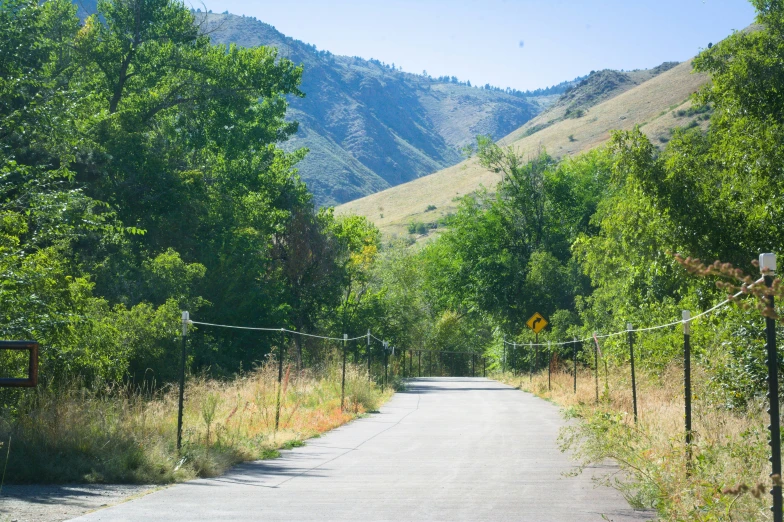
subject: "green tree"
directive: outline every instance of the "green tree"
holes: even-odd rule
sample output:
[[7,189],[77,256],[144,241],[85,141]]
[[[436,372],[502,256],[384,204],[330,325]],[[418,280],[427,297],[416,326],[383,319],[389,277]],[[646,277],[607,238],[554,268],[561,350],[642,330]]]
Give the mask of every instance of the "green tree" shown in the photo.
[[[246,49],[211,45],[208,36],[200,34],[192,13],[179,3],[165,0],[123,0],[98,2],[98,13],[80,24],[74,4],[64,0],[41,3],[16,0],[0,4],[0,291],[4,314],[3,337],[35,337],[46,345],[43,362],[78,373],[79,364],[90,365],[92,345],[77,332],[93,331],[93,339],[109,343],[95,349],[95,361],[116,361],[92,373],[116,378],[129,369],[147,367],[165,373],[180,306],[210,320],[235,324],[284,323],[292,295],[275,259],[275,242],[296,230],[297,216],[315,216],[310,197],[293,168],[306,152],[285,153],[275,145],[296,131],[296,123],[285,121],[286,95],[300,96],[301,69],[269,47]],[[194,341],[194,364],[233,369],[259,358],[271,341],[262,342],[261,350],[246,351],[247,336],[201,332]]]

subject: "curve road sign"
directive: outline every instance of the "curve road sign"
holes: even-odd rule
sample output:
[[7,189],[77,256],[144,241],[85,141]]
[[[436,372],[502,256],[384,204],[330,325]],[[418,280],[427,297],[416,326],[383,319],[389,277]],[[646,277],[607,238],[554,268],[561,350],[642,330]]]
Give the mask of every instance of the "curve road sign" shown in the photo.
[[527,321],[526,325],[537,334],[547,326],[548,322],[541,314],[537,312]]

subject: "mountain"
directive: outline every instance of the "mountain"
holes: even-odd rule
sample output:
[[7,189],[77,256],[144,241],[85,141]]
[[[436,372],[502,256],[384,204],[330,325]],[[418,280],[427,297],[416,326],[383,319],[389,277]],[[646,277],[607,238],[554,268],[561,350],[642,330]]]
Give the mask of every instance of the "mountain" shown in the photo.
[[[638,124],[654,143],[662,144],[667,141],[673,128],[694,125],[707,126],[707,116],[691,108],[690,95],[708,81],[708,76],[692,73],[691,60],[677,65],[668,62],[654,69],[630,72],[606,71],[594,72],[566,93],[548,109],[498,141],[502,145],[511,145],[522,155],[533,155],[542,148],[555,157],[579,154],[606,143],[613,129],[631,129]],[[431,228],[444,216],[455,210],[458,198],[484,187],[492,189],[500,179],[499,175],[482,168],[475,159],[469,159],[433,174],[336,207],[337,213],[365,215],[387,235],[407,235],[410,223],[422,223]]]
[[637,86],[664,72],[677,66],[679,62],[665,62],[655,68],[625,72],[612,70],[591,71],[589,75],[567,89],[561,97],[549,107],[546,113],[545,121],[539,121],[533,126],[526,126],[505,138],[508,142],[530,135],[558,122],[570,118],[581,118],[590,108]]
[[[251,17],[195,11],[196,22],[213,43],[234,44],[246,47],[263,45],[277,47],[280,56],[304,65],[302,87],[306,98],[291,98],[287,118],[299,122],[299,130],[282,148],[289,150],[305,147],[310,151],[297,168],[319,205],[335,205],[356,199],[427,175],[460,162],[462,158],[461,150],[479,134],[501,138],[539,114],[582,78],[534,91],[523,92],[486,85],[478,88],[453,77],[434,78],[402,72],[392,65],[356,57],[338,56],[282,34],[272,26]],[[95,12],[97,0],[74,0],[82,19]]]
[[501,138],[536,116],[574,82],[531,93],[503,90],[486,86],[477,89],[452,77],[432,78],[403,72],[379,61],[336,55],[284,35],[271,26],[250,17],[197,12],[197,21],[214,42],[247,46],[267,45],[277,47],[281,55],[304,65],[302,89],[307,97],[290,99],[289,117],[300,123],[299,132],[283,147],[289,149],[306,147],[311,151],[298,167],[300,174],[321,205],[342,203],[422,177],[462,161],[461,149],[480,134]]

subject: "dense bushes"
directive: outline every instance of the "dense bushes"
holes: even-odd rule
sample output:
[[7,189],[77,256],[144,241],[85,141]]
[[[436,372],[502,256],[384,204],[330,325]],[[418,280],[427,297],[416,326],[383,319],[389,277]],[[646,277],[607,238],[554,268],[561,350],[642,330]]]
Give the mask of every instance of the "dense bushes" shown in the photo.
[[[439,237],[402,257],[387,255],[390,272],[410,272],[404,302],[413,308],[408,317],[419,323],[417,340],[426,347],[439,345],[439,320],[455,316],[473,343],[498,363],[503,355],[502,337],[524,343],[534,340],[524,323],[537,310],[551,320],[551,327],[540,336],[540,341],[590,337],[592,332],[622,332],[628,323],[641,327],[676,322],[685,308],[697,314],[727,297],[711,280],[692,276],[677,260],[675,254],[726,261],[753,274],[751,263],[761,251],[780,252],[784,246],[780,223],[784,223],[784,178],[781,174],[784,115],[774,79],[784,75],[780,60],[784,9],[759,0],[760,30],[737,33],[700,54],[694,68],[713,77],[682,116],[711,117],[707,131],[694,122],[674,132],[660,152],[639,129],[614,134],[608,147],[558,162],[544,151],[533,157],[521,157],[513,148],[502,148],[481,136],[475,149],[480,164],[503,176],[495,194],[482,191],[465,197]],[[703,360],[716,387],[716,402],[736,409],[762,396],[761,317],[749,311],[726,312],[726,323],[711,322],[710,334],[701,339],[712,358]],[[678,335],[663,332],[640,337],[644,366],[661,370],[680,356]],[[625,362],[627,348],[621,336],[607,340],[603,348],[610,361]],[[528,364],[529,355],[517,362]]]
[[[46,383],[77,374],[85,383],[148,379],[161,384],[173,377],[180,310],[187,309],[198,319],[223,323],[341,332],[355,327],[343,304],[365,294],[358,273],[371,264],[379,236],[365,219],[334,217],[331,212],[317,211],[294,167],[306,151],[285,152],[276,146],[296,131],[297,124],[285,120],[286,96],[298,96],[302,69],[269,48],[242,48],[210,45],[209,37],[200,33],[192,12],[174,0],[117,0],[97,2],[98,13],[80,22],[72,2],[14,0],[0,5],[0,319],[0,339],[32,338],[42,343],[41,376]],[[230,332],[199,332],[189,367],[227,376],[267,355],[275,339],[255,338],[253,352],[246,349],[250,337]],[[298,357],[315,356],[306,344],[298,347]],[[354,263],[357,255],[367,256],[366,263]]]

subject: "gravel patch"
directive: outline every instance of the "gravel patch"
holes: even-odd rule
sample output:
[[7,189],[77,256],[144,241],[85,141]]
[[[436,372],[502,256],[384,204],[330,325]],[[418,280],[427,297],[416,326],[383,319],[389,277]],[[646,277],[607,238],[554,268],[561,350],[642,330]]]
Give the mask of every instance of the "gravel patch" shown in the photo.
[[0,497],[0,522],[58,522],[71,519],[101,508],[111,506],[147,494],[160,488],[160,486],[138,485],[107,485],[99,484],[83,485],[75,484],[73,485],[4,485]]

